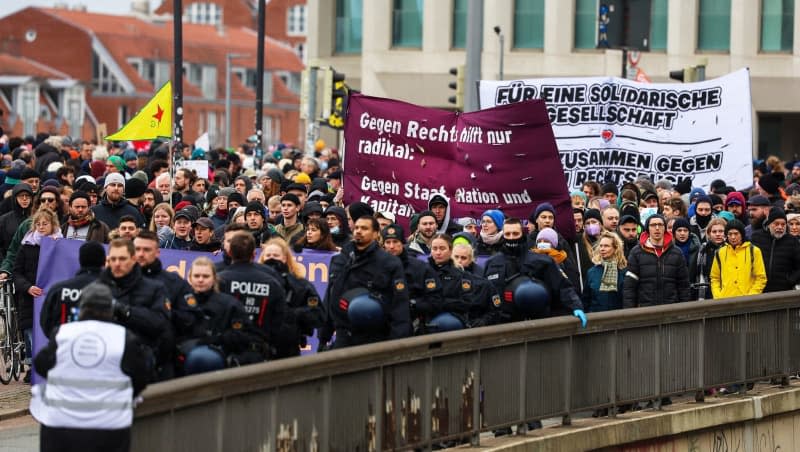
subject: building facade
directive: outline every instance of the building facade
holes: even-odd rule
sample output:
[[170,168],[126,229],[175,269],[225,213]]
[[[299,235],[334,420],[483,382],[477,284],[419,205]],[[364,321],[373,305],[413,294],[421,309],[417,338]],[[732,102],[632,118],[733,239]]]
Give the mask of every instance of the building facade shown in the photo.
[[[706,62],[706,78],[713,78],[747,66],[750,70],[754,125],[754,156],[775,154],[791,161],[800,158],[800,72],[800,18],[793,0],[650,0],[649,50],[641,53],[638,65],[655,82],[667,82],[669,71]],[[367,94],[398,99],[429,106],[451,108],[446,99],[454,93],[446,87],[453,79],[448,70],[465,62],[466,24],[468,0],[308,0],[309,34],[307,45],[308,60],[331,66],[346,74],[349,85]],[[503,57],[504,79],[573,76],[620,76],[622,71],[622,51],[597,48],[600,4],[599,0],[484,0],[483,8],[481,79],[498,79],[501,52],[496,26],[504,36]]]
[[[173,37],[171,20],[140,14],[125,16],[95,14],[80,10],[30,7],[0,19],[0,54],[35,62],[79,83],[85,90],[85,108],[83,118],[90,128],[81,130],[81,138],[85,139],[113,132],[127,122],[153,95],[161,86],[173,77]],[[207,131],[212,146],[235,146],[254,133],[257,34],[253,28],[187,23],[183,25],[183,75],[184,141],[190,142]],[[280,141],[297,143],[299,136],[299,83],[303,65],[290,46],[267,37],[265,44],[264,106],[264,143]],[[27,112],[27,107],[15,100],[26,86],[5,84],[4,108],[13,113]],[[231,143],[224,143],[225,122],[226,62],[231,62]],[[38,124],[36,132],[61,132]]]

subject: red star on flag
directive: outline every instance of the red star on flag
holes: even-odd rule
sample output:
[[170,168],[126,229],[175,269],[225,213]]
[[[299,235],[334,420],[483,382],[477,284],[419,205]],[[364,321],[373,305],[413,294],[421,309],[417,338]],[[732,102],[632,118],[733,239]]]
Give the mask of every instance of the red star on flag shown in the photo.
[[161,105],[157,105],[157,113],[151,116],[156,119],[160,125],[164,111],[160,106]]

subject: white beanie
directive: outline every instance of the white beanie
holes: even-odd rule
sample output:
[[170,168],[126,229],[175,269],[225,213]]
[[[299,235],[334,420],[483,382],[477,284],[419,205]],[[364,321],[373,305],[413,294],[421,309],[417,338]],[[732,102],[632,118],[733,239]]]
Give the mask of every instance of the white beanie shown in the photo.
[[125,184],[125,178],[119,173],[109,173],[105,178],[104,184],[104,188],[108,186],[109,184],[114,183],[118,183],[123,185],[124,188]]

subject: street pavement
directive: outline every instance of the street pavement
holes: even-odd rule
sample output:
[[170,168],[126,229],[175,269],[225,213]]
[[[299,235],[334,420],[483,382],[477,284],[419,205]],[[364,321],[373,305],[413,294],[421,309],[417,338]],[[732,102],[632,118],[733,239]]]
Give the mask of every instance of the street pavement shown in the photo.
[[3,452],[33,452],[39,450],[39,424],[27,413],[30,400],[30,385],[13,381],[8,385],[0,385],[0,445]]

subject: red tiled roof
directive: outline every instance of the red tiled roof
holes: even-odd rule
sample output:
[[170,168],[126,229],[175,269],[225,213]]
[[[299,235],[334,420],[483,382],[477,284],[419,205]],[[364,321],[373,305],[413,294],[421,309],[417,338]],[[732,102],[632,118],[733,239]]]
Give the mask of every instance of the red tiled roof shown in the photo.
[[39,78],[56,79],[67,79],[71,77],[57,70],[36,61],[23,57],[9,55],[0,53],[0,72],[3,75],[11,75],[30,76]]

